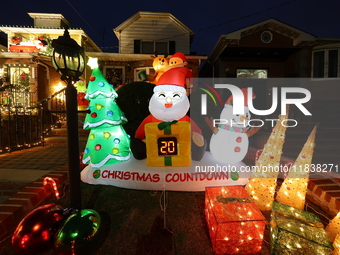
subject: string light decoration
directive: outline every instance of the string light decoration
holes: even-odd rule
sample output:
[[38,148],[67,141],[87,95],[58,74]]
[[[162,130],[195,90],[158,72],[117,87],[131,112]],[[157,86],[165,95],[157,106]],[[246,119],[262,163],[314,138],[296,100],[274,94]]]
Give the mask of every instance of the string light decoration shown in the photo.
[[[41,145],[41,140],[38,134],[32,130],[36,128],[35,122],[39,117],[39,109],[35,107],[29,107],[29,104],[21,105],[16,105],[13,103],[18,101],[13,99],[15,94],[29,93],[30,92],[15,93],[11,93],[11,88],[7,93],[7,89],[10,85],[4,87],[0,87],[0,119],[5,121],[1,123],[3,128],[7,130],[10,128],[12,132],[7,132],[7,137],[12,136],[12,140],[9,138],[5,139],[3,146],[0,145],[0,153],[12,152],[13,146],[17,148],[28,148],[36,146]],[[29,131],[27,136],[22,130],[23,126]],[[5,137],[6,133],[0,134],[0,140]],[[24,101],[28,103],[28,100]]]
[[282,184],[277,194],[276,200],[280,203],[297,208],[303,210],[305,204],[305,200],[309,178],[309,173],[310,171],[315,144],[315,138],[317,129],[318,128],[314,127],[305,144],[297,158],[295,162],[290,169],[287,177]]
[[257,162],[263,150],[264,149],[259,149],[256,151],[255,158],[255,164]]
[[[340,233],[340,212],[338,212],[338,213],[329,223],[326,227],[326,230],[329,236],[330,236],[330,240],[333,242],[335,239],[337,235],[339,235]],[[340,237],[338,236],[338,241],[340,244]]]
[[44,180],[43,184],[44,186],[50,183],[54,191],[54,193],[57,199],[60,199],[60,193],[59,193],[57,185],[54,179],[50,177],[45,177]]
[[242,186],[228,186],[224,187],[206,187],[205,194],[205,214],[213,249],[215,254],[257,254],[261,252],[265,227],[265,223],[263,215],[252,201],[250,197]]
[[331,255],[333,248],[328,236],[320,219],[317,215],[289,206],[274,201],[272,207],[270,227],[270,233],[271,241],[270,239],[271,254],[292,254],[296,255],[315,254]]
[[283,171],[284,169],[283,175],[283,179],[286,179],[289,172],[289,170],[294,164],[294,162],[287,162],[284,166]]
[[340,255],[340,234],[337,234],[333,243],[334,250],[332,254],[333,255]]
[[286,115],[280,115],[278,120],[269,137],[263,149],[261,154],[256,162],[251,178],[247,184],[245,188],[249,195],[251,196],[255,203],[261,211],[267,211],[271,210],[272,206],[272,202],[274,201],[275,190],[277,183],[277,178],[279,173],[278,169],[280,168],[280,160],[281,158],[283,145],[285,141],[286,124],[282,125],[288,117],[288,108],[287,106]]

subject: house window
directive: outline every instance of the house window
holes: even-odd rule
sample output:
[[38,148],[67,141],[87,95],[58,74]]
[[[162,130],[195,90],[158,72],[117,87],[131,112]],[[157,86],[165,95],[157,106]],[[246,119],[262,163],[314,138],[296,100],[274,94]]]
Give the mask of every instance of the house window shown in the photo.
[[261,40],[265,43],[270,43],[272,41],[273,37],[272,33],[270,31],[266,31],[262,33],[261,36]]
[[109,83],[115,87],[119,86],[121,84],[125,83],[125,66],[105,66],[104,69],[104,73],[106,78],[108,82]]
[[323,78],[324,76],[324,58],[325,52],[323,51],[313,52],[313,78]]
[[154,46],[154,42],[152,41],[142,41],[141,46],[142,50],[141,48],[141,53],[143,53],[146,54],[144,53],[153,54],[155,51]]
[[266,69],[237,69],[237,78],[260,78],[264,79],[268,78],[268,70]]
[[7,68],[8,73],[7,74],[6,79],[9,83],[2,86],[2,90],[0,96],[0,103],[4,104],[8,104],[21,107],[26,107],[31,106],[32,100],[32,92],[30,92],[30,67],[23,65],[8,65]]
[[139,53],[144,54],[153,54],[156,50],[159,54],[163,54],[167,53],[170,54],[174,54],[176,49],[175,44],[176,46],[176,41],[148,41],[138,40],[134,40],[134,53],[139,54]]
[[328,53],[328,77],[338,77],[338,50],[329,50]]
[[325,50],[317,51],[313,52],[313,66],[312,71],[313,69],[312,77],[315,78],[335,78],[339,77],[339,50],[335,49],[328,49],[330,50]]
[[155,52],[161,53],[165,54],[165,53],[169,52],[168,47],[168,42],[147,41],[142,41],[141,46],[142,50],[141,53],[146,54],[152,54]]
[[10,66],[9,68],[10,84],[11,84],[20,88],[24,90],[29,88],[30,78],[30,71],[29,67],[21,66]]
[[168,47],[168,42],[155,42],[155,50],[160,53],[167,53],[169,52]]
[[153,67],[139,67],[134,69],[134,81],[146,81],[148,75],[154,75],[155,73]]

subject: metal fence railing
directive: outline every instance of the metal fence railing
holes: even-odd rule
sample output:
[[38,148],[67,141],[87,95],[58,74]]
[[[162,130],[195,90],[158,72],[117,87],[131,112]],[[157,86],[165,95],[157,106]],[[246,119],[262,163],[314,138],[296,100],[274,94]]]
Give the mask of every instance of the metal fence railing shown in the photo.
[[36,101],[37,96],[35,92],[30,92],[13,87],[1,88],[0,93],[0,153],[9,153],[13,151],[38,146],[44,146],[44,137],[48,134],[50,130],[56,127],[60,127],[62,120],[65,120],[66,116],[65,89],[60,91],[48,98],[37,102]]

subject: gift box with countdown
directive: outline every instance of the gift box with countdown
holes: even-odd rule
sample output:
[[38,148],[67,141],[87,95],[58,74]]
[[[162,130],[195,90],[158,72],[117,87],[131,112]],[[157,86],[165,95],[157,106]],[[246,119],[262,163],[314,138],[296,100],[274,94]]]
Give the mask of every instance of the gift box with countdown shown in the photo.
[[252,201],[243,186],[227,186],[225,187],[207,187],[205,191],[205,214],[213,249],[215,254],[259,254],[261,250],[265,226],[264,217],[261,212]]
[[189,122],[185,121],[180,121],[173,123],[169,122],[153,123],[149,123],[145,125],[146,142],[146,149],[147,153],[146,164],[148,166],[191,166],[191,127]]
[[322,254],[326,255],[328,254],[332,254],[332,243],[330,242],[323,225],[317,215],[286,205],[274,201],[272,209],[270,226],[271,238],[271,248],[272,254],[299,254],[303,255],[307,254],[311,255],[313,254],[317,255]]

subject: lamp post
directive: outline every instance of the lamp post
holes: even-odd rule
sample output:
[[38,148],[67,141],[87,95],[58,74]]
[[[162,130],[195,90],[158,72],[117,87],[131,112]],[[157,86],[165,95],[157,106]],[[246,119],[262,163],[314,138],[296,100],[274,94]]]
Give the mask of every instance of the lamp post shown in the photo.
[[63,36],[60,36],[52,41],[52,46],[54,49],[52,55],[52,63],[54,67],[59,73],[61,76],[61,80],[65,81],[66,85],[66,115],[67,121],[68,143],[68,159],[69,171],[70,193],[70,206],[77,209],[81,210],[81,199],[80,176],[79,147],[78,120],[77,97],[77,91],[73,84],[75,82],[79,80],[79,77],[84,73],[85,64],[83,52],[84,52],[83,48],[77,44],[77,42],[71,38],[67,29],[65,29]]

